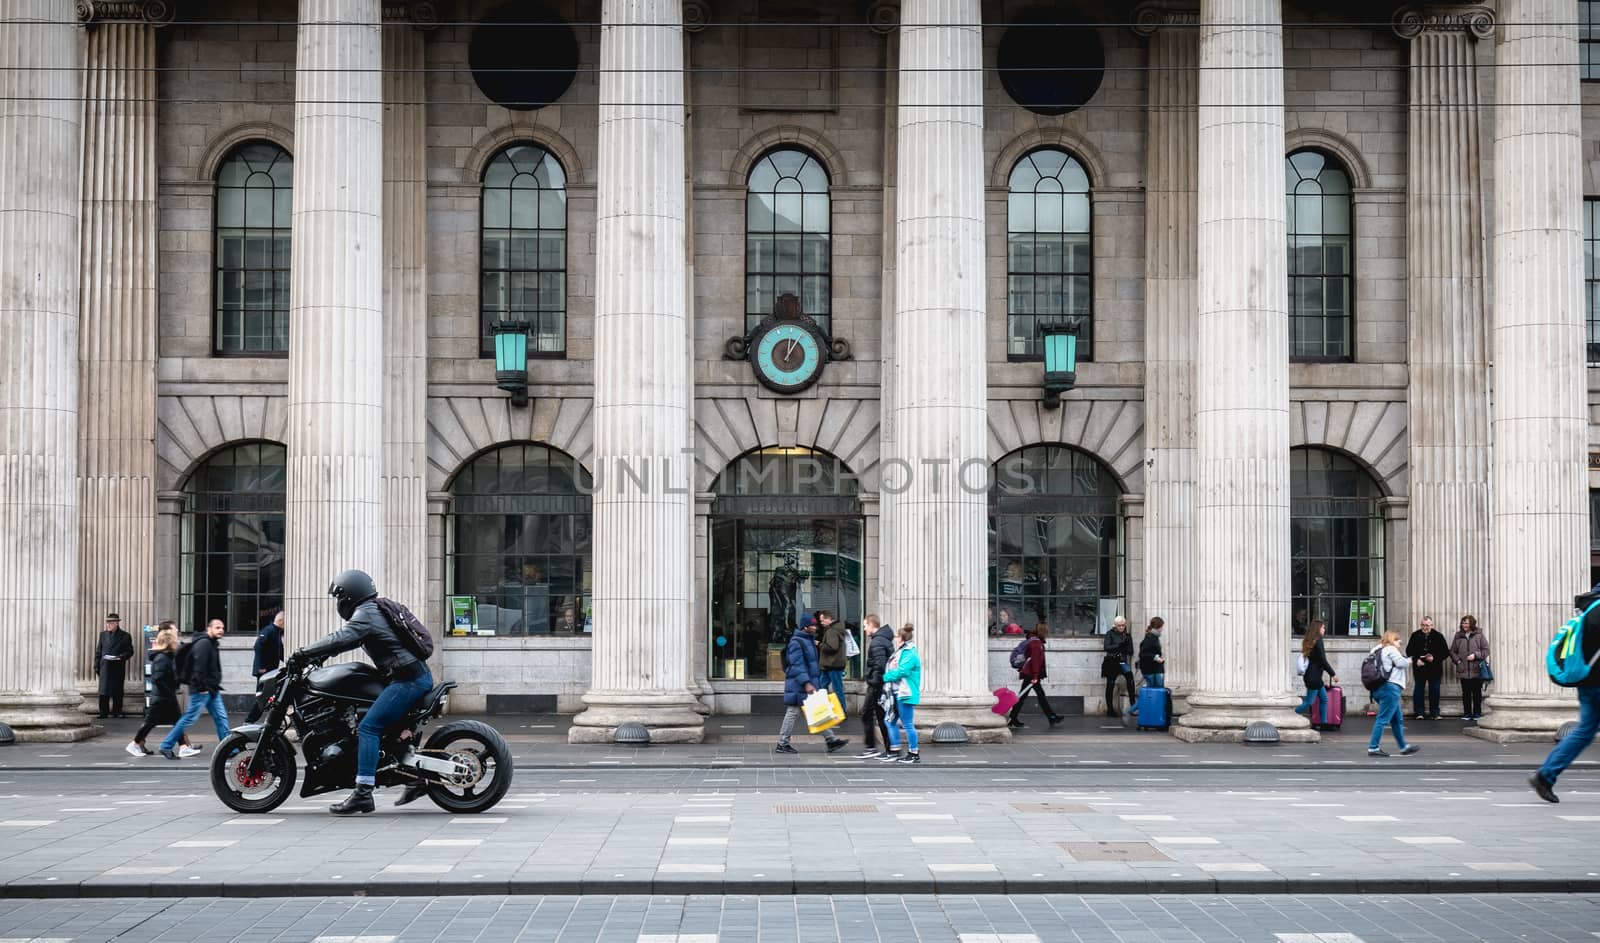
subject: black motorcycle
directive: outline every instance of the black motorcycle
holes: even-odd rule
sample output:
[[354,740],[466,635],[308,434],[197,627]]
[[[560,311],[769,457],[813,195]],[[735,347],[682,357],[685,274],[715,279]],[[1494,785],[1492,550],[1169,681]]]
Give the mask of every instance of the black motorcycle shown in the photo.
[[[262,676],[257,697],[265,701],[262,722],[234,728],[211,755],[211,778],[214,791],[227,806],[241,813],[265,813],[288,799],[297,778],[296,749],[285,732],[292,730],[307,763],[301,797],[355,788],[358,725],[385,687],[379,671],[364,663],[342,663],[327,667],[291,662],[289,666]],[[383,733],[376,786],[424,784],[430,800],[451,813],[477,813],[490,809],[506,795],[512,780],[512,758],[508,744],[494,728],[477,721],[446,722],[419,747],[421,730],[430,720],[443,715],[452,683],[443,683],[420,700],[401,721]]]

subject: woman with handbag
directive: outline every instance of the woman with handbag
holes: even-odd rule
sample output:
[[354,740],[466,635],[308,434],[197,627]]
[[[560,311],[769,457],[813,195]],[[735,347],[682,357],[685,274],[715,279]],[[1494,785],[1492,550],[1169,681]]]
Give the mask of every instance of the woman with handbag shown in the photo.
[[1462,615],[1457,633],[1450,647],[1451,659],[1461,683],[1463,694],[1463,720],[1474,722],[1482,718],[1483,685],[1492,678],[1487,662],[1490,655],[1490,646],[1474,615]]
[[[880,761],[920,764],[917,732],[915,726],[915,708],[920,702],[921,676],[921,662],[913,639],[914,627],[908,622],[898,632],[898,647],[888,664],[884,673],[887,694],[892,689],[896,707],[895,715],[887,720],[888,748]],[[901,730],[904,732],[907,750],[904,756],[898,756]]]
[[[182,713],[177,694],[178,685],[175,668],[175,654],[179,647],[176,625],[170,621],[164,621],[159,624],[157,633],[151,644],[149,671],[152,693],[146,708],[142,725],[126,748],[126,752],[137,757],[153,755],[145,746],[146,737],[155,726],[175,724]],[[203,751],[189,743],[186,734],[181,740],[178,752],[181,757],[193,756]]]

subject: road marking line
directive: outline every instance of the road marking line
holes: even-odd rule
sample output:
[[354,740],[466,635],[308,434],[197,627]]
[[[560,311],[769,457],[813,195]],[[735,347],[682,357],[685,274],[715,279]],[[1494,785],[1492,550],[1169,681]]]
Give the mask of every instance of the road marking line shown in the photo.
[[1578,822],[1600,822],[1600,816],[1572,815],[1562,815],[1557,817],[1565,821]]
[[928,865],[929,870],[936,873],[978,873],[997,872],[997,867],[992,863],[938,863]]
[[120,800],[115,803],[117,805],[146,805],[163,804],[167,801],[163,799],[161,800]]
[[1130,822],[1167,822],[1176,821],[1176,817],[1168,815],[1133,815],[1123,814],[1118,816],[1119,819]]
[[896,813],[897,819],[904,821],[953,821],[953,814],[933,813]]
[[0,821],[0,828],[10,827],[13,828],[28,828],[41,827],[55,824],[60,820],[26,819],[19,819],[17,820],[6,820]]
[[178,870],[178,866],[117,866],[102,873],[106,875],[166,875]]
[[593,783],[596,781],[592,779],[562,779],[558,781],[563,784],[580,784]]
[[1487,872],[1494,871],[1535,871],[1540,869],[1528,862],[1469,862],[1465,865],[1474,870]]
[[286,820],[279,818],[268,818],[257,815],[251,816],[244,816],[227,820],[219,824],[230,825],[272,825],[279,824]]
[[484,839],[426,839],[418,842],[418,847],[476,847],[483,843]]
[[1257,863],[1235,863],[1201,863],[1197,866],[1208,873],[1259,873],[1268,871],[1267,866]]
[[709,874],[720,874],[725,872],[725,866],[721,864],[675,863],[662,863],[657,870],[661,873],[686,873]]
[[1292,807],[1305,808],[1324,808],[1345,807],[1344,803],[1294,803]]
[[382,873],[397,874],[445,874],[453,870],[454,865],[428,864],[392,864],[385,867]]
[[172,843],[167,847],[176,848],[216,848],[229,847],[237,844],[237,840],[183,840]]
[[963,933],[958,936],[959,943],[1040,943],[1041,939],[1038,935],[1029,933]]
[[637,943],[719,943],[719,934],[642,934],[637,937]]
[[725,837],[672,837],[667,840],[667,845],[692,846],[720,846],[728,844],[729,839]]
[[916,844],[973,844],[973,838],[965,836],[912,836],[911,841]]
[[355,936],[333,935],[322,935],[314,938],[313,943],[394,943],[398,937],[391,935],[359,935]]
[[674,818],[674,823],[727,823],[731,821],[731,816],[725,815],[720,816],[710,815],[679,815]]
[[1150,840],[1156,843],[1178,845],[1216,845],[1220,843],[1215,838],[1191,836],[1152,836]]
[[502,824],[508,822],[508,817],[500,816],[467,816],[463,817],[457,817],[450,819],[449,824]]
[[1387,815],[1343,815],[1337,817],[1346,822],[1357,823],[1394,822],[1399,821],[1398,817]]
[[1396,836],[1394,840],[1411,845],[1438,845],[1463,844],[1462,840],[1449,836]]

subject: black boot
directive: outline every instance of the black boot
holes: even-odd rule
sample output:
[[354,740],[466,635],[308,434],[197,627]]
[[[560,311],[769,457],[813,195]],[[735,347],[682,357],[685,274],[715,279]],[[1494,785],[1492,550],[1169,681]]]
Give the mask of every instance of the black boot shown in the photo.
[[336,815],[351,815],[359,813],[371,813],[376,809],[373,797],[373,786],[364,784],[358,784],[349,796],[343,801],[330,806],[330,811]]
[[427,794],[427,786],[421,783],[413,783],[406,786],[401,796],[394,804],[396,807],[403,806],[419,799]]

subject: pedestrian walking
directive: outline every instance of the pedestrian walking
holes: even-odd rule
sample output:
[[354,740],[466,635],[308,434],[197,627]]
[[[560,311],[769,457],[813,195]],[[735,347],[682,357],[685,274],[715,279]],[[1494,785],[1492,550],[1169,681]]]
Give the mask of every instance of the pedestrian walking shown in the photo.
[[1130,706],[1136,702],[1136,687],[1131,668],[1133,662],[1134,648],[1125,618],[1117,615],[1104,641],[1104,655],[1101,672],[1105,682],[1105,714],[1110,717],[1120,717],[1116,704],[1116,683],[1119,678],[1124,680],[1127,695]]
[[847,629],[843,623],[836,621],[829,609],[816,612],[816,619],[819,626],[817,634],[817,647],[824,683],[820,686],[833,691],[842,706],[846,704],[844,677],[848,661],[846,642]]
[[1330,678],[1337,685],[1339,680],[1326,654],[1324,639],[1326,632],[1326,622],[1319,619],[1311,622],[1307,627],[1301,643],[1300,668],[1306,689],[1306,694],[1300,706],[1295,711],[1313,719],[1317,717],[1316,704],[1321,703],[1325,718],[1330,698],[1325,687],[1325,679]]
[[131,637],[122,628],[119,614],[113,612],[106,616],[103,631],[97,642],[94,666],[94,672],[98,679],[98,718],[124,717],[124,691],[127,661],[134,655],[135,650]]
[[[886,667],[884,676],[886,685],[892,684],[895,701],[895,717],[887,726],[889,749],[880,760],[919,765],[918,736],[915,726],[915,708],[920,702],[921,678],[921,663],[914,639],[914,626],[908,622],[899,629],[897,649]],[[903,756],[898,756],[902,730],[907,750]]]
[[1600,582],[1589,591],[1574,598],[1574,607],[1585,614],[1582,621],[1579,652],[1588,669],[1588,674],[1575,688],[1579,704],[1579,717],[1577,725],[1551,752],[1541,767],[1530,780],[1530,785],[1541,799],[1553,803],[1561,801],[1553,790],[1558,778],[1594,740],[1600,729],[1600,668],[1595,667],[1600,658],[1600,607],[1590,611],[1590,606],[1600,599]]
[[1440,716],[1440,696],[1444,666],[1451,656],[1450,647],[1441,633],[1436,631],[1432,617],[1424,616],[1408,640],[1405,653],[1412,663],[1414,674],[1413,707],[1414,719],[1438,720]]
[[[799,629],[793,633],[785,649],[785,678],[784,697],[785,711],[775,752],[781,754],[798,754],[790,741],[796,721],[803,713],[803,705],[807,696],[825,685],[816,644],[817,620],[809,613],[801,618]],[[831,728],[822,732],[828,754],[836,752],[848,744],[848,740],[837,737]]]
[[1406,742],[1403,721],[1402,699],[1406,682],[1407,660],[1399,648],[1400,635],[1396,630],[1385,631],[1381,642],[1369,652],[1369,658],[1376,652],[1380,670],[1388,680],[1373,692],[1378,708],[1367,751],[1369,756],[1390,756],[1380,747],[1382,734],[1386,726],[1391,729],[1400,755],[1405,756],[1420,752],[1420,748]]
[[[160,745],[160,754],[175,761],[181,757],[174,751],[188,728],[198,719],[202,709],[210,714],[215,725],[219,742],[229,734],[228,719],[222,697],[222,676],[219,642],[225,631],[223,620],[214,618],[208,622],[204,635],[190,644],[187,660],[187,683],[189,687],[189,701],[182,716]],[[181,655],[176,659],[180,662],[179,681],[185,680]]]
[[[257,679],[257,694],[260,689],[259,679],[264,675],[280,667],[284,657],[283,634],[285,623],[285,612],[281,609],[276,612],[271,620],[259,630],[254,646],[252,670],[252,677]],[[258,696],[246,717],[246,723],[256,723],[264,712],[265,701]]]
[[1450,656],[1462,685],[1463,699],[1463,721],[1474,722],[1481,719],[1485,668],[1490,652],[1489,644],[1475,617],[1469,614],[1461,617],[1457,634],[1450,644]]
[[1034,627],[1027,642],[1024,663],[1018,671],[1022,684],[1018,697],[1007,718],[1009,727],[1022,728],[1026,725],[1017,718],[1030,690],[1035,694],[1042,713],[1052,728],[1064,719],[1053,710],[1047,698],[1043,684],[1047,677],[1045,652],[1049,626],[1044,622],[1038,622]]
[[884,674],[895,647],[894,630],[882,625],[876,614],[868,614],[863,621],[868,633],[864,662],[866,689],[862,713],[865,749],[856,758],[861,759],[876,758],[887,752],[890,743],[882,699],[885,687]]
[[1146,686],[1157,688],[1164,688],[1164,657],[1161,639],[1165,621],[1159,615],[1151,618],[1139,647],[1138,666]]
[[[181,714],[175,665],[175,656],[179,646],[176,624],[170,621],[159,622],[156,636],[152,639],[148,662],[147,676],[150,680],[151,693],[145,710],[142,724],[126,748],[126,752],[135,757],[155,755],[145,745],[147,736],[155,726],[175,723]],[[196,755],[203,751],[192,745],[184,735],[177,750],[180,758]]]

